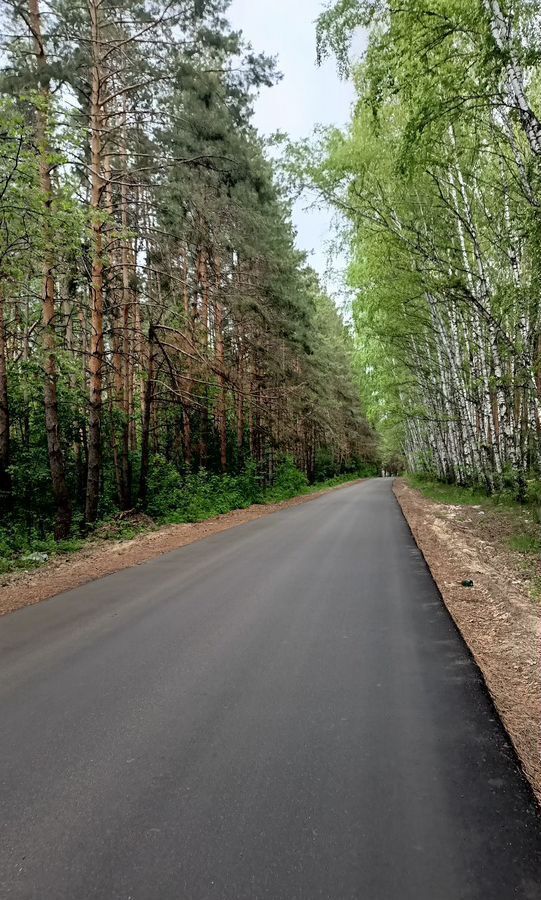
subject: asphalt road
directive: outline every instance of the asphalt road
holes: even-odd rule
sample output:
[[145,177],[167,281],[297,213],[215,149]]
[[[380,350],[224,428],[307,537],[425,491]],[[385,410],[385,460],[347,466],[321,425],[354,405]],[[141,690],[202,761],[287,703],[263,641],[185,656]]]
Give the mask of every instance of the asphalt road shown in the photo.
[[0,619],[0,897],[39,900],[317,900],[539,900],[541,896],[541,829],[534,802],[476,669],[440,599],[386,481],[373,480],[234,529]]

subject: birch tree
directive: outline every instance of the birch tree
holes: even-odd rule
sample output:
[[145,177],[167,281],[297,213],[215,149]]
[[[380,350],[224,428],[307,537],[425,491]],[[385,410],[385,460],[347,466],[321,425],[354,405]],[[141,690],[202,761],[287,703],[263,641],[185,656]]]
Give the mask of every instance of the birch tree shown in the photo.
[[490,492],[511,482],[522,496],[526,478],[539,470],[539,294],[538,251],[539,122],[535,112],[539,17],[534,3],[515,3],[511,13],[492,0],[477,3],[410,0],[402,4],[343,0],[323,14],[319,22],[320,53],[335,51],[344,72],[351,71],[351,31],[360,24],[369,30],[369,43],[363,64],[354,70],[360,100],[350,130],[343,135],[328,134],[315,160],[303,159],[304,173],[349,220],[352,261],[349,280],[358,293],[355,308],[368,378],[375,384],[372,413],[405,454],[410,467],[464,483],[482,481]]

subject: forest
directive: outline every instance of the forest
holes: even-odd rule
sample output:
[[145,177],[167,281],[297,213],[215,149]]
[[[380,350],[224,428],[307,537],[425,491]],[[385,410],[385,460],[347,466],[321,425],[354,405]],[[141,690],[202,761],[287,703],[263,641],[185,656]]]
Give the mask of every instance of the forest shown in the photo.
[[371,469],[377,455],[373,431],[364,416],[354,341],[338,310],[295,245],[288,198],[275,175],[271,154],[251,123],[254,97],[281,77],[274,60],[258,53],[227,22],[227,0],[5,0],[1,10],[2,58],[0,77],[0,520],[5,547],[20,531],[63,540],[119,513],[145,509],[152,517],[184,521],[255,501],[266,490],[296,490],[308,483]]
[[[343,215],[343,241],[349,248],[349,285],[352,290],[363,399],[372,424],[381,433],[385,455],[404,455],[409,471],[461,485],[476,485],[491,493],[508,490],[521,500],[538,495],[541,460],[541,296],[539,243],[541,235],[541,36],[539,3],[528,0],[341,0],[328,6],[318,20],[319,55],[336,57],[342,73],[355,81],[356,101],[348,128],[321,130],[316,139],[295,148],[290,167]],[[358,61],[358,34],[366,36],[367,50]]]
[[[317,21],[317,54],[334,58],[342,75],[354,82],[356,98],[347,127],[321,128],[304,142],[287,145],[282,157],[253,127],[253,102],[281,79],[276,59],[260,54],[227,22],[229,0],[80,0],[3,0],[0,90],[0,530],[10,547],[23,534],[63,541],[117,515],[141,511],[158,520],[188,521],[306,488],[306,484],[387,468],[534,500],[541,494],[541,390],[540,215],[541,109],[539,11],[534,0],[404,0],[342,0],[327,4]],[[344,296],[351,296],[351,321],[339,310],[296,245],[291,216],[291,186],[310,190],[340,215],[338,243],[350,256]]]

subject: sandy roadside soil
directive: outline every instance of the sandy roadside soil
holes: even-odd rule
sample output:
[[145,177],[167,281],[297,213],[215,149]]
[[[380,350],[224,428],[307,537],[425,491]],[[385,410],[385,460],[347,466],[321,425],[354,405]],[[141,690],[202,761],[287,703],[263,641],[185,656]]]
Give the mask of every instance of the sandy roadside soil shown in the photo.
[[[524,770],[541,804],[541,603],[531,595],[533,570],[526,570],[521,555],[508,549],[504,524],[499,526],[497,513],[492,517],[478,507],[447,506],[427,499],[398,479],[393,488],[405,516],[450,612],[478,663],[497,708],[516,749]],[[473,580],[473,587],[463,587],[462,581]]]
[[330,490],[338,490],[366,480],[361,479],[271,505],[254,505],[246,509],[237,510],[200,523],[165,526],[128,540],[90,540],[83,549],[71,554],[59,555],[38,569],[16,572],[2,576],[0,580],[0,616],[42,601],[89,582],[129,567],[141,564],[158,556],[221,532],[303,503],[310,502]]

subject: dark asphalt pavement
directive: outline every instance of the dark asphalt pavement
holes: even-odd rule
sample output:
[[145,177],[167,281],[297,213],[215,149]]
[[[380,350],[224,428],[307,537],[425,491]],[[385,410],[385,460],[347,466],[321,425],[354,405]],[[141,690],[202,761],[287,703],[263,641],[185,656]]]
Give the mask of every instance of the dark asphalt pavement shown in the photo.
[[108,577],[0,620],[0,897],[4,900],[253,900],[539,900],[541,896],[541,829],[534,802],[476,669],[440,599],[393,496],[390,481],[376,480],[347,488],[199,542],[144,565]]

